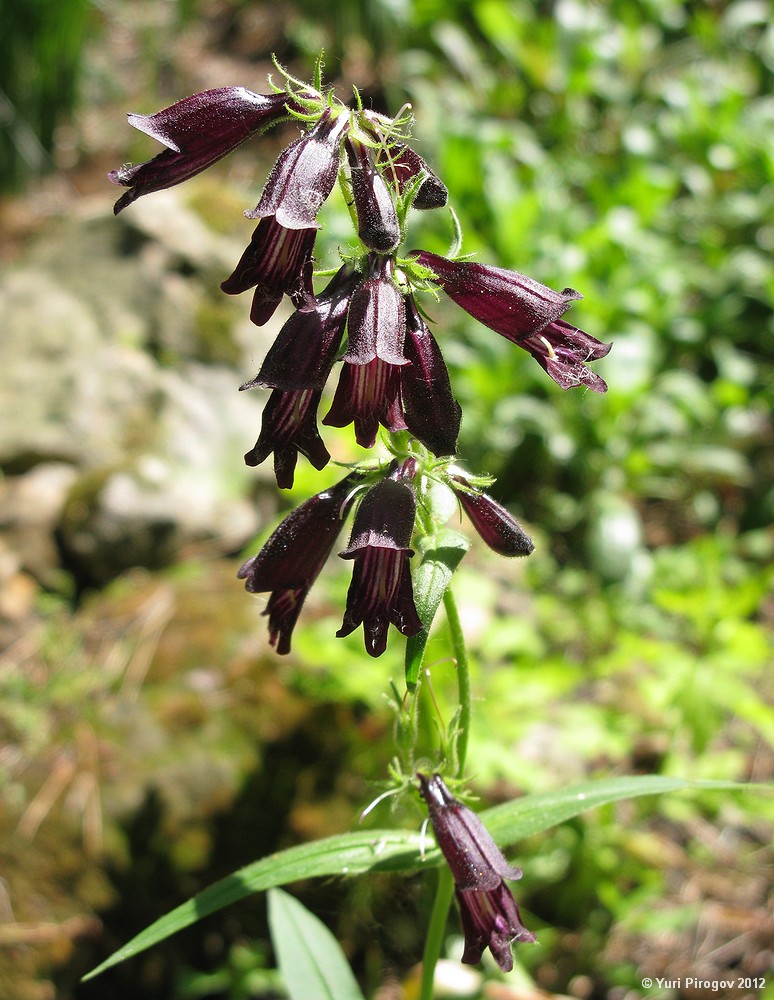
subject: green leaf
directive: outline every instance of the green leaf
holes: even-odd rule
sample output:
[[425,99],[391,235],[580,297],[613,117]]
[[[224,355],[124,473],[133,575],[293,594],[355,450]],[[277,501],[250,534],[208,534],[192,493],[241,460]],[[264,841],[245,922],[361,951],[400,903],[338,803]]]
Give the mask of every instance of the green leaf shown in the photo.
[[[87,980],[158,943],[202,918],[253,893],[307,878],[336,875],[358,875],[378,871],[415,871],[424,866],[431,867],[440,863],[442,855],[433,842],[412,831],[400,830],[370,830],[343,834],[286,849],[255,862],[219,881],[157,920],[86,976]],[[483,811],[480,815],[497,843],[504,847],[535,833],[541,832],[597,806],[641,796],[692,789],[731,790],[774,790],[772,786],[748,785],[725,781],[693,781],[661,776],[631,776],[595,781],[544,794],[528,796]]]
[[328,928],[295,898],[279,889],[272,889],[268,894],[268,911],[271,936],[280,971],[291,1000],[365,1000],[337,940]]
[[421,632],[408,639],[406,647],[405,672],[406,684],[409,691],[413,691],[416,687],[423,657],[433,620],[454,572],[471,545],[468,540],[461,532],[445,527],[426,540],[422,561],[413,578],[414,599],[417,612],[424,626]]
[[310,877],[337,875],[356,875],[374,871],[400,871],[415,870],[420,864],[421,839],[418,833],[402,830],[368,830],[335,836],[292,847],[258,860],[211,885],[196,896],[167,913],[145,929],[84,978],[89,979],[128,958],[145,950],[204,917],[254,893]]

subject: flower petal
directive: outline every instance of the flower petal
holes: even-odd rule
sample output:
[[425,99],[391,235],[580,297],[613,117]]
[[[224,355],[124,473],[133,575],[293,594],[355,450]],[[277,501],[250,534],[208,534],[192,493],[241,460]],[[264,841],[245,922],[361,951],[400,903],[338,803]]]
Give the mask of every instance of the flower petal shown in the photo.
[[320,228],[316,218],[320,208],[331,192],[336,180],[339,168],[339,146],[350,122],[346,113],[333,113],[329,108],[309,133],[296,140],[281,153],[268,178],[261,198],[256,208],[245,213],[248,218],[275,217],[278,224],[290,229]]
[[138,165],[122,167],[109,173],[111,182],[131,188],[115,204],[113,211],[117,214],[142,195],[173,186],[199,173],[230,152],[252,135],[287,117],[287,105],[291,98],[284,92],[268,95],[255,94],[242,87],[225,87],[205,91],[184,99],[150,116],[131,114],[127,117],[131,125],[163,143],[168,148],[152,159]]

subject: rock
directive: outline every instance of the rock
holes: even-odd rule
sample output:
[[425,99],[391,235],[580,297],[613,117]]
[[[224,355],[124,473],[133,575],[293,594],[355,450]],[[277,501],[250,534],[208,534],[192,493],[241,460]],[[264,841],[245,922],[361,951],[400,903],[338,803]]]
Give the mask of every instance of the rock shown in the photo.
[[0,491],[0,525],[11,531],[10,545],[24,571],[49,586],[61,555],[82,585],[102,585],[130,566],[161,567],[195,546],[215,553],[236,552],[259,527],[252,500],[256,484],[271,477],[270,468],[248,471],[241,458],[258,436],[264,392],[238,393],[238,386],[254,374],[254,355],[261,356],[282,320],[235,336],[234,331],[247,306],[213,289],[238,260],[242,247],[208,229],[177,192],[163,192],[114,219],[104,205],[51,225],[45,235],[0,281],[0,308],[5,320],[0,357],[7,389],[0,398],[0,464],[8,478]]
[[157,387],[158,410],[153,439],[141,453],[110,469],[102,469],[81,477],[72,489],[59,528],[59,539],[67,560],[82,583],[102,585],[133,565],[157,568],[166,565],[192,546],[205,546],[210,554],[237,552],[257,531],[259,526],[255,504],[247,498],[254,483],[270,474],[246,469],[240,455],[251,445],[260,422],[261,401],[237,392],[232,371],[190,364],[183,371],[161,371]]
[[0,526],[7,551],[13,552],[19,567],[45,585],[53,585],[60,560],[53,534],[58,523],[69,491],[79,474],[73,466],[60,463],[44,463],[21,475],[8,477],[0,482]]

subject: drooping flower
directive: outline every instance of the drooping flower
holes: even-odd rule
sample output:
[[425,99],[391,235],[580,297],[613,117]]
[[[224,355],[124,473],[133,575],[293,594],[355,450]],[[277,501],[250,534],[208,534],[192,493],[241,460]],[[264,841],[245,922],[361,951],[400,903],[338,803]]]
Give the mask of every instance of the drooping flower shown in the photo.
[[399,192],[403,194],[408,184],[422,173],[424,178],[412,202],[413,207],[420,210],[444,207],[448,199],[448,190],[441,180],[432,172],[422,157],[406,144],[397,141],[393,141],[380,148],[376,161],[379,168],[385,170],[388,178],[394,178]]
[[571,287],[558,292],[522,274],[470,261],[451,260],[427,251],[419,251],[417,261],[435,274],[434,280],[449,297],[480,322],[533,355],[552,378],[563,388],[584,384],[595,391],[604,392],[608,388],[603,380],[585,368],[585,363],[605,356],[611,347],[560,320],[573,301],[583,297]]
[[534,550],[534,543],[513,516],[490,496],[473,487],[462,475],[451,475],[448,483],[484,542],[497,553],[504,556],[527,556]]
[[393,433],[407,428],[400,406],[399,398],[400,382],[400,368],[376,358],[364,365],[344,364],[330,409],[322,422],[328,426],[343,427],[354,422],[356,441],[364,448],[373,448],[380,423]]
[[167,148],[149,161],[133,166],[124,166],[109,173],[109,180],[130,189],[115,203],[113,211],[117,214],[142,195],[171,187],[194,176],[232,151],[249,137],[288,117],[287,107],[295,102],[285,91],[268,95],[255,94],[243,87],[223,87],[198,93],[152,115],[129,114],[128,119],[131,125],[163,143]]
[[363,623],[366,652],[375,657],[381,655],[386,647],[389,624],[393,623],[404,636],[416,635],[423,627],[414,604],[409,559],[414,553],[409,547],[413,531],[416,505],[413,488],[406,482],[388,478],[369,489],[357,510],[349,544],[340,554],[341,558],[354,560],[353,575],[347,598],[347,605],[341,629],[336,634],[340,637],[348,635]]
[[290,489],[293,485],[298,453],[303,453],[318,471],[326,466],[331,457],[317,429],[317,412],[322,391],[309,389],[285,391],[276,389],[271,394],[264,408],[260,435],[255,445],[244,457],[245,463],[252,467],[259,466],[273,451],[275,477],[279,488]]
[[355,271],[344,264],[317,298],[309,295],[283,326],[266,356],[259,372],[254,379],[242,386],[242,390],[260,386],[285,390],[308,389],[322,389],[327,380],[341,343],[352,293],[359,279]]
[[309,591],[331,552],[342,525],[345,503],[359,479],[358,474],[351,474],[334,486],[312,497],[297,508],[283,520],[257,555],[245,562],[238,572],[238,577],[246,581],[246,590],[251,593],[271,592],[264,614],[269,618],[270,642],[280,654],[287,654],[291,647],[291,635]]
[[311,262],[317,230],[313,228],[303,229],[288,229],[278,224],[274,215],[261,220],[233,273],[220,286],[226,294],[237,294],[254,287],[250,318],[258,326],[264,325],[274,313],[284,294],[288,294],[297,306],[302,302],[304,295],[311,293]]
[[245,213],[248,218],[264,218],[273,216],[279,225],[289,229],[320,229],[316,217],[323,203],[331,193],[339,171],[341,142],[349,126],[349,115],[343,111],[327,108],[313,128],[291,144],[281,153],[270,173],[260,200],[255,208]]
[[406,298],[406,336],[404,344],[404,354],[409,363],[400,369],[400,396],[405,423],[409,432],[436,455],[455,455],[461,419],[461,408],[452,393],[448,371],[437,343],[419,314],[412,296]]
[[345,426],[354,421],[357,441],[362,447],[372,447],[380,423],[392,430],[405,429],[397,400],[400,383],[400,368],[408,363],[403,353],[406,330],[406,316],[403,296],[393,281],[394,261],[389,257],[371,253],[369,257],[367,277],[359,283],[352,294],[347,321],[348,347],[342,359],[344,364],[332,405],[322,423],[331,426]]
[[465,944],[462,963],[477,964],[487,946],[500,967],[505,973],[513,969],[512,942],[534,942],[536,937],[522,924],[519,910],[504,879],[519,880],[522,876],[522,870],[509,865],[479,817],[451,794],[439,773],[429,776],[417,773],[421,793],[426,803],[436,839],[452,873],[465,936]]
[[275,473],[279,488],[292,487],[298,452],[304,454],[316,469],[326,466],[330,456],[317,430],[317,412],[322,390],[330,373],[343,335],[350,295],[357,277],[345,264],[316,300],[312,295],[285,323],[266,357],[258,376],[239,388],[244,390],[260,386],[272,388],[272,393],[264,409],[260,436],[253,449],[244,456],[249,466],[260,465],[273,451]]
[[349,163],[353,197],[358,223],[358,236],[369,250],[387,253],[395,249],[400,241],[401,234],[394,202],[388,186],[382,174],[376,169],[371,149],[348,136],[344,141]]

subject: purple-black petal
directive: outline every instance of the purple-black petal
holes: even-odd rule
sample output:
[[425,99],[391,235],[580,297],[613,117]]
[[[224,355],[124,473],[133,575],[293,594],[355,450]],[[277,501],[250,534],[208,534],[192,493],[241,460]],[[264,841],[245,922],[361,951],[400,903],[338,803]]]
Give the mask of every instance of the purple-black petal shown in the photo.
[[453,261],[427,251],[418,253],[418,262],[434,271],[436,281],[448,296],[477,320],[517,344],[561,317],[573,301],[582,297],[579,293],[569,288],[558,292],[520,273],[469,261]]
[[529,555],[534,549],[534,543],[518,522],[507,510],[488,495],[472,488],[461,476],[451,476],[450,485],[466,513],[484,542],[498,554],[509,557]]
[[407,482],[386,479],[371,488],[361,502],[356,514],[349,545],[339,555],[355,562],[342,628],[336,634],[340,637],[348,635],[363,623],[366,650],[372,656],[379,656],[386,648],[388,627],[391,622],[405,637],[417,634],[423,628],[414,604],[409,561],[412,551],[409,547],[413,530],[416,505],[413,489]]
[[287,104],[293,100],[284,92],[268,95],[255,94],[242,87],[224,87],[197,93],[150,116],[131,114],[127,118],[131,125],[163,143],[167,148],[155,157],[139,165],[122,167],[109,173],[109,180],[130,189],[115,204],[113,211],[117,214],[142,195],[176,185],[199,173],[233,150],[249,137],[287,116]]
[[260,327],[271,318],[285,293],[297,300],[304,295],[307,264],[311,261],[317,230],[313,228],[305,229],[287,229],[279,224],[272,215],[261,220],[234,271],[221,285],[221,290],[228,294],[238,294],[255,286],[250,315],[251,321]]
[[391,258],[372,254],[369,258],[368,276],[358,284],[352,296],[347,324],[349,343],[343,360],[358,365],[364,365],[376,358],[393,365],[403,365],[407,363],[403,353],[406,325],[404,297],[392,280],[394,264]]
[[452,796],[439,774],[429,777],[418,772],[421,793],[427,805],[436,840],[452,872],[457,887],[461,889],[493,889],[505,878],[516,880],[522,877],[522,870],[509,865],[479,817],[461,802]]
[[320,228],[316,218],[320,208],[331,192],[338,174],[341,142],[349,126],[348,115],[327,110],[310,132],[296,140],[282,152],[271,171],[260,200],[256,208],[245,213],[249,219],[274,216],[278,224],[290,229]]
[[565,390],[582,384],[593,391],[603,393],[607,391],[607,385],[601,377],[587,367],[588,363],[608,355],[612,345],[603,343],[562,320],[557,320],[520,343],[538,362],[556,383]]
[[273,452],[275,474],[278,487],[289,490],[293,484],[298,452],[303,453],[317,470],[322,469],[331,458],[317,430],[317,411],[321,395],[321,390],[304,389],[292,391],[273,390],[264,408],[260,435],[255,445],[244,457],[245,463],[252,467],[259,465]]
[[302,504],[284,519],[258,553],[242,565],[237,575],[244,580],[247,591],[251,593],[272,592],[264,613],[269,617],[270,642],[283,654],[289,652],[291,635],[306,597],[332,550],[341,527],[344,504],[359,479],[358,474],[351,474],[334,486],[314,496]]
[[309,299],[293,313],[283,326],[266,356],[258,376],[239,388],[247,389],[259,386],[290,390],[324,387],[338,352],[344,329],[352,291],[358,279],[356,273],[345,265],[340,269],[317,299]]
[[461,408],[452,393],[448,371],[437,343],[418,313],[412,299],[407,299],[407,331],[403,351],[409,364],[401,369],[401,397],[405,422],[409,432],[436,455],[455,455],[461,419]]
[[377,165],[384,171],[387,179],[394,178],[401,195],[409,183],[422,172],[426,175],[415,196],[411,207],[418,209],[432,209],[446,206],[448,198],[448,190],[441,180],[431,171],[424,159],[410,147],[400,142],[390,143],[388,151],[382,148],[377,156]]
[[375,167],[371,151],[361,143],[347,136],[345,144],[349,163],[353,197],[358,223],[358,235],[368,249],[384,253],[394,250],[400,241],[400,228],[394,203],[389,188],[381,174]]

